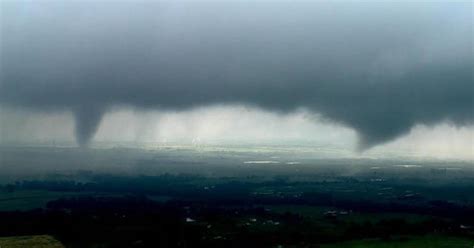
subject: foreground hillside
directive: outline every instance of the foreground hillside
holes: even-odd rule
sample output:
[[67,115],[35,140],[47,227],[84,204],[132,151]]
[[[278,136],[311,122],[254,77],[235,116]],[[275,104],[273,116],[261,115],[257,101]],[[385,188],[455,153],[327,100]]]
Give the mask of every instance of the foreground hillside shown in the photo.
[[388,240],[368,240],[356,241],[344,242],[337,244],[324,245],[322,248],[416,248],[420,247],[427,248],[451,248],[455,247],[460,248],[470,248],[474,246],[474,241],[467,239],[451,237],[436,236],[430,235],[429,236],[419,237],[406,237],[398,239]]
[[58,241],[52,237],[48,235],[39,235],[35,236],[27,236],[5,237],[0,237],[0,247],[5,248],[26,248],[24,247],[33,248],[64,248],[64,246]]

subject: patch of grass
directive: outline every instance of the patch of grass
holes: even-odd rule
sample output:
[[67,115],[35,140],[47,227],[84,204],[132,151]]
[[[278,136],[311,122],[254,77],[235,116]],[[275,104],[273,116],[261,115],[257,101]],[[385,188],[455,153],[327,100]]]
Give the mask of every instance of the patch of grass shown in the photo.
[[401,219],[411,224],[418,223],[432,219],[433,217],[414,214],[402,213],[393,213],[389,212],[379,213],[365,213],[355,212],[341,218],[341,220],[348,222],[352,222],[361,224],[367,222],[374,224],[380,221],[385,220]]
[[330,244],[321,246],[321,248],[470,248],[474,247],[474,240],[469,240],[469,239],[453,237],[441,236],[437,236],[429,235],[431,236],[417,237],[413,237],[405,239],[391,240],[386,241],[384,240],[364,240],[345,242],[334,244]]
[[30,210],[36,208],[41,208],[45,207],[47,202],[57,199],[61,197],[78,195],[81,193],[69,192],[57,192],[38,190],[18,190],[20,191],[8,192],[0,192],[0,211]]
[[3,248],[27,248],[25,247],[32,248],[64,248],[64,246],[58,241],[52,237],[48,235],[38,235],[36,236],[22,236],[8,237],[4,237],[0,238],[0,247]]
[[307,205],[274,205],[276,206],[270,205],[264,205],[264,207],[268,208],[277,213],[282,213],[289,212],[294,214],[298,214],[305,217],[315,218],[319,218],[323,217],[325,212],[331,210],[333,210],[333,208],[329,207],[311,206]]
[[[368,222],[374,224],[380,221],[385,220],[402,219],[411,224],[421,222],[432,219],[433,217],[414,214],[402,213],[393,213],[389,212],[371,213],[353,212],[349,212],[344,215],[338,214],[338,220],[346,222],[351,222],[361,224]],[[300,205],[282,205],[274,206],[268,205],[264,207],[269,208],[278,213],[290,212],[296,214],[306,217],[312,218],[314,220],[320,220],[324,217],[324,213],[327,211],[334,210],[338,212],[343,211],[347,211],[346,209],[342,209],[329,207],[316,206]]]

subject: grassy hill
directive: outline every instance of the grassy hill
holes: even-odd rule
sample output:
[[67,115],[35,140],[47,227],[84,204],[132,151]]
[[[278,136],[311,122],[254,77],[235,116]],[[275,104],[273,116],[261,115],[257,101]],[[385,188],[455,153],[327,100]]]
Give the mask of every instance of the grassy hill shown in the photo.
[[435,236],[426,236],[424,237],[416,237],[404,239],[396,240],[385,241],[379,240],[369,240],[346,242],[335,244],[325,245],[321,248],[470,248],[474,247],[474,241],[467,239],[453,237]]
[[26,247],[31,248],[64,248],[64,246],[58,241],[52,237],[48,235],[39,235],[35,236],[26,236],[4,237],[0,237],[0,248],[24,248]]

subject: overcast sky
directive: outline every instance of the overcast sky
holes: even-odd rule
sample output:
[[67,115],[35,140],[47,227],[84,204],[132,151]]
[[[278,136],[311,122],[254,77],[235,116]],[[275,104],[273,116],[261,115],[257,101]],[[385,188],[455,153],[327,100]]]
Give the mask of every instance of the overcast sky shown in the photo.
[[10,140],[30,132],[30,136],[71,137],[74,133],[79,143],[85,145],[95,136],[97,140],[178,139],[182,136],[204,139],[226,139],[254,141],[279,139],[312,140],[324,144],[342,145],[355,150],[380,149],[376,146],[420,147],[427,133],[432,133],[438,143],[433,149],[447,153],[469,155],[473,150],[473,116],[474,92],[473,69],[473,1],[458,2],[406,1],[363,2],[353,1],[116,1],[1,1],[0,11],[0,97],[2,138]]

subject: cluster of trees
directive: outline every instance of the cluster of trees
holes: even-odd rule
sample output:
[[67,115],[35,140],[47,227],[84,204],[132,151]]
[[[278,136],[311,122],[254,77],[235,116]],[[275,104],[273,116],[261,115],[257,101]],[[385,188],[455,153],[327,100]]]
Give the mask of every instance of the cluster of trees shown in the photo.
[[[466,222],[474,223],[474,205],[456,203],[445,200],[426,200],[414,202],[408,202],[395,200],[388,202],[375,199],[358,199],[357,195],[350,199],[342,199],[331,193],[306,189],[307,183],[290,182],[287,178],[276,177],[275,180],[251,182],[229,178],[225,179],[214,180],[194,175],[175,175],[165,174],[158,176],[140,176],[134,177],[99,175],[92,177],[88,182],[48,180],[44,181],[25,181],[3,186],[3,190],[10,192],[16,190],[36,190],[78,192],[98,192],[141,195],[155,195],[166,196],[176,199],[206,202],[211,202],[218,205],[285,204],[292,204],[326,206],[349,209],[364,212],[397,212],[439,216],[460,219]],[[253,194],[260,188],[270,188],[277,189],[285,186],[291,186],[297,191],[299,187],[302,191],[297,196],[290,194]]]
[[[423,222],[411,223],[399,218],[382,220],[371,222],[343,222],[337,219],[314,221],[294,213],[277,213],[261,207],[246,206],[218,207],[210,203],[182,201],[173,201],[165,203],[159,203],[142,196],[131,196],[117,197],[97,197],[85,196],[59,199],[48,203],[48,208],[24,212],[0,212],[1,223],[0,228],[0,236],[47,234],[53,235],[68,247],[238,247],[274,247],[279,244],[303,247],[315,247],[322,243],[364,238],[389,238],[394,235],[405,235],[424,234],[432,232],[453,232],[455,223],[445,220],[437,219],[427,220]],[[279,225],[267,225],[269,220]]]
[[[259,189],[264,188],[275,189],[289,187],[293,189],[309,184],[292,182],[283,177],[268,181],[248,181],[231,179],[211,179],[190,175],[172,175],[167,174],[159,176],[121,177],[113,176],[95,176],[87,181],[25,181],[2,186],[4,191],[29,190],[84,192],[81,196],[63,198],[48,202],[46,208],[23,212],[0,212],[0,236],[7,236],[41,234],[52,234],[69,247],[143,247],[273,247],[279,244],[287,244],[302,247],[349,239],[372,238],[389,238],[393,235],[404,235],[423,234],[437,232],[473,236],[472,230],[460,230],[460,225],[474,226],[474,207],[470,205],[462,205],[444,200],[420,202],[385,202],[373,200],[342,199],[328,192],[309,190],[305,187],[300,187],[302,194],[253,194]],[[338,218],[315,220],[292,213],[276,213],[257,206],[261,205],[273,206],[282,205],[300,205],[325,206],[362,212],[385,213],[390,212],[411,213],[434,217],[422,221],[410,222],[400,218],[360,222],[342,220]],[[149,196],[170,196],[171,200],[164,202],[152,201]],[[271,221],[279,225],[257,225],[264,220]],[[260,220],[248,224],[250,218]]]

